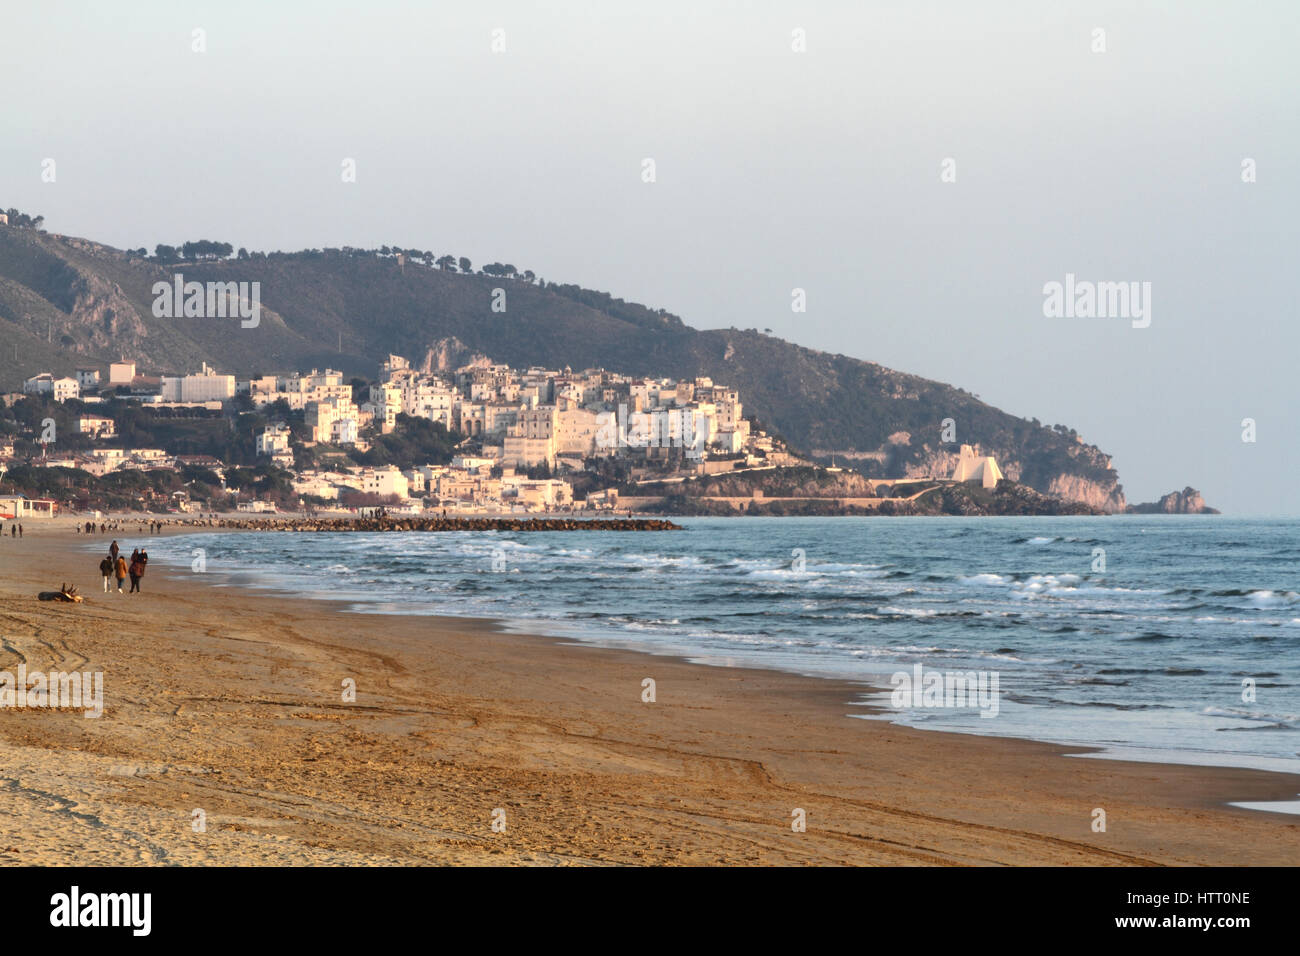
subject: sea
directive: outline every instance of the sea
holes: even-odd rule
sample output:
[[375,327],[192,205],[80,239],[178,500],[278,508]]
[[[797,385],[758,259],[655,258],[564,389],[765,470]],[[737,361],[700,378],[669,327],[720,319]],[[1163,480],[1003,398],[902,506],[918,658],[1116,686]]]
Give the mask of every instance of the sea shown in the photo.
[[[860,682],[863,692],[845,703],[847,714],[932,730],[1017,737],[1099,749],[1095,756],[1300,772],[1300,519],[1157,516],[980,518],[798,517],[678,518],[681,530],[661,532],[197,533],[149,541],[152,561],[192,570],[200,553],[213,584],[345,601],[358,612],[490,617],[510,630],[683,657],[715,666],[751,666]],[[929,700],[906,687],[933,674],[983,676],[987,696],[996,677],[996,708],[937,691]]]

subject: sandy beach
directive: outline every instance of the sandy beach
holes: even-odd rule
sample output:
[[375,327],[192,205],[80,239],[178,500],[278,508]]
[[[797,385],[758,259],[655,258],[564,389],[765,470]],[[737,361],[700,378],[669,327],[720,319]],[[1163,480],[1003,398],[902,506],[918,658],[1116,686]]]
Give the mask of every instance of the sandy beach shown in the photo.
[[[1300,777],[1255,771],[1067,758],[1059,746],[1024,741],[926,732],[852,718],[860,685],[757,670],[708,667],[675,659],[498,632],[487,622],[443,618],[359,615],[322,601],[279,598],[218,587],[204,574],[149,567],[142,595],[101,594],[96,558],[68,519],[27,523],[25,538],[0,540],[0,669],[103,671],[105,713],[96,720],[70,709],[0,709],[0,860],[7,864],[341,864],[1294,865],[1300,858],[1300,817],[1228,808],[1226,801],[1294,800]],[[39,602],[36,595],[65,582],[80,586],[84,604]],[[148,541],[132,525],[115,537],[126,551]],[[1106,809],[1107,832],[1092,832],[1093,809]],[[656,702],[642,702],[642,679],[656,681]],[[806,811],[806,833],[790,828],[794,809]],[[355,681],[356,702],[343,700],[348,679]]]

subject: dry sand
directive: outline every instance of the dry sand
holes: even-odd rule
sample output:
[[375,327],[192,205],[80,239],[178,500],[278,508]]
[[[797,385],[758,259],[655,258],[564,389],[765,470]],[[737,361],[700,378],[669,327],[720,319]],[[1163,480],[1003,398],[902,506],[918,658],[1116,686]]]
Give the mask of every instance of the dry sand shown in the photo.
[[[96,560],[67,521],[26,522],[26,538],[0,540],[0,669],[103,671],[106,711],[98,720],[70,710],[0,709],[0,861],[11,864],[1072,864],[1295,864],[1300,861],[1300,819],[1227,807],[1225,801],[1294,799],[1300,777],[1263,772],[1065,758],[1061,747],[1031,742],[919,731],[850,717],[859,685],[756,670],[707,667],[669,658],[500,633],[482,621],[352,614],[323,602],[256,596],[215,586],[202,574],[151,567],[141,595],[101,594]],[[79,605],[38,602],[35,595],[65,581],[79,585],[87,600]],[[657,681],[657,702],[641,702],[644,677]],[[794,807],[807,811],[807,832],[791,831]],[[1107,811],[1107,833],[1091,831],[1095,807]],[[346,678],[356,680],[356,703],[341,699]],[[118,533],[127,552],[148,538]],[[497,808],[505,811],[505,832],[491,829]],[[193,811],[205,813],[206,832],[194,832]]]

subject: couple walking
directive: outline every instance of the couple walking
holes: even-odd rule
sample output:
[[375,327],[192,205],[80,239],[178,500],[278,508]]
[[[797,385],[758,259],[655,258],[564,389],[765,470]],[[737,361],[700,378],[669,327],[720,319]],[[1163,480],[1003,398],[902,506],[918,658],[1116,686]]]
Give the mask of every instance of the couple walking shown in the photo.
[[109,554],[100,562],[100,569],[103,580],[104,594],[110,590],[110,579],[116,577],[117,591],[121,594],[124,581],[129,575],[131,582],[130,593],[140,592],[140,580],[144,576],[148,560],[147,551],[140,549],[134,551],[129,561],[121,555],[116,540],[111,543]]

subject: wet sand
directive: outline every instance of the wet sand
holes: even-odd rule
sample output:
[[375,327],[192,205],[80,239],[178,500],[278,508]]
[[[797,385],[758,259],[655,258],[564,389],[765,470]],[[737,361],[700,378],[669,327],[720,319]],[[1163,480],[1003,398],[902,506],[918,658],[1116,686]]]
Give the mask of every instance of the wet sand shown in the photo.
[[[1229,808],[1226,801],[1295,800],[1300,776],[1255,771],[1066,758],[1058,745],[914,730],[853,717],[860,685],[752,669],[707,667],[676,659],[498,632],[487,622],[433,617],[358,615],[326,602],[256,595],[216,586],[211,575],[150,567],[139,595],[102,594],[95,557],[67,520],[25,522],[26,537],[0,540],[0,669],[103,671],[104,716],[87,720],[79,710],[0,709],[0,861],[9,864],[461,864],[1267,865],[1300,863],[1300,817]],[[36,593],[76,583],[87,600],[77,605],[37,601]],[[1093,809],[1106,810],[1107,832],[1092,832]],[[150,537],[118,532],[127,553]],[[656,702],[641,701],[645,677],[656,680]],[[790,828],[794,809],[806,811],[806,832]],[[348,679],[356,681],[355,703],[342,699]]]

